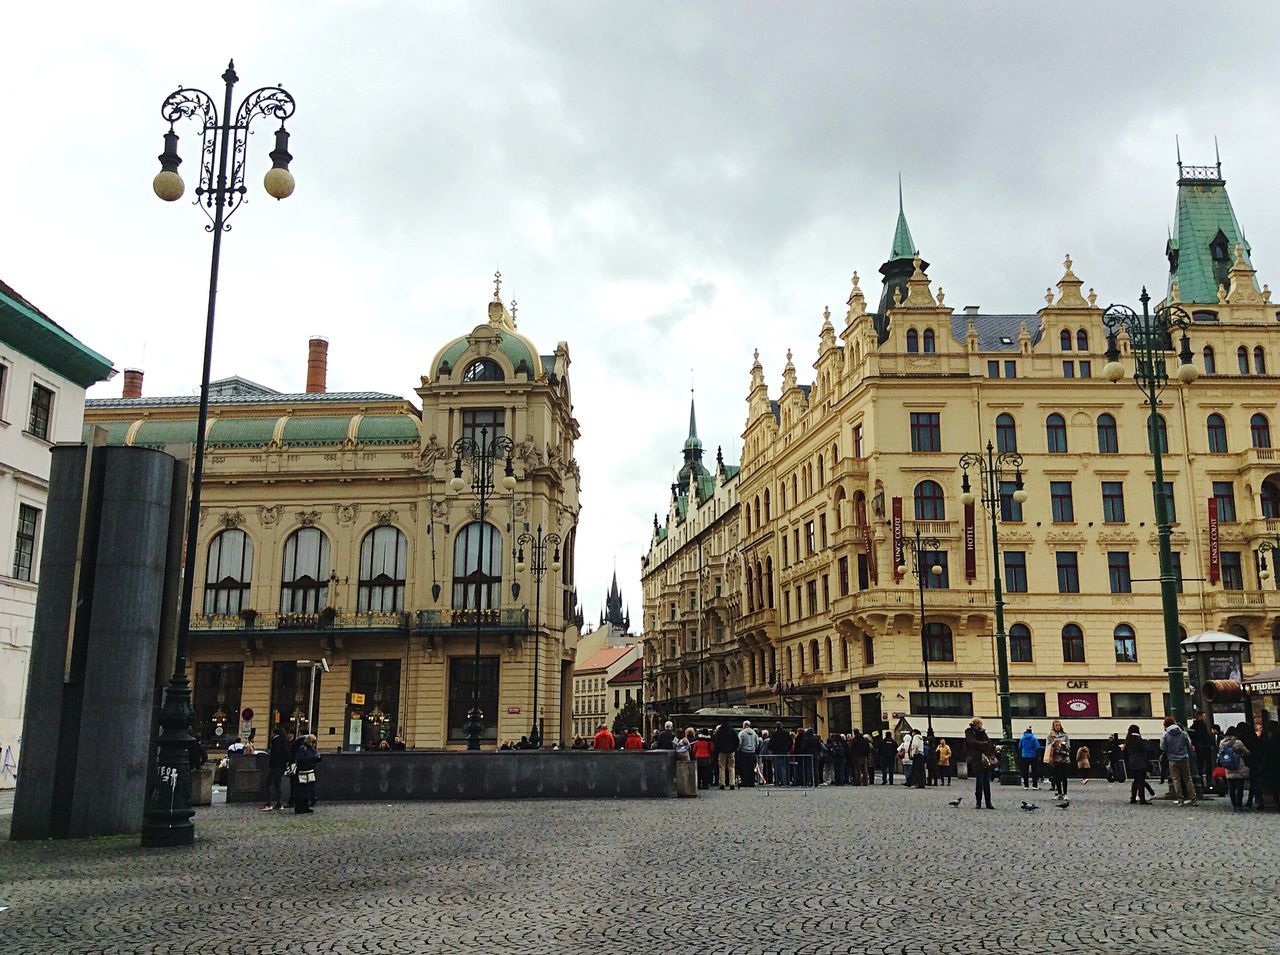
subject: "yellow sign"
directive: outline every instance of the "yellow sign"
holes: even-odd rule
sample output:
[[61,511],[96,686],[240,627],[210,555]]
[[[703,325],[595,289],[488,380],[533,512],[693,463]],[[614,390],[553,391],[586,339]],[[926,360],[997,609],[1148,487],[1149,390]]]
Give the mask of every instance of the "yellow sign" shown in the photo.
[[350,701],[352,705],[365,705],[365,694],[352,692],[350,695]]

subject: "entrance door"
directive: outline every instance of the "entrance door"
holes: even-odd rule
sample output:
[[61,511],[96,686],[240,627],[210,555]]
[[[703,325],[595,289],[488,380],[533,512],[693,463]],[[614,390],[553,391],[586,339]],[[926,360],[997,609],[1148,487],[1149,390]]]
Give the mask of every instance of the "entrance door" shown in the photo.
[[884,729],[887,725],[882,719],[882,698],[880,693],[865,693],[860,695],[861,705],[861,730],[866,733]]

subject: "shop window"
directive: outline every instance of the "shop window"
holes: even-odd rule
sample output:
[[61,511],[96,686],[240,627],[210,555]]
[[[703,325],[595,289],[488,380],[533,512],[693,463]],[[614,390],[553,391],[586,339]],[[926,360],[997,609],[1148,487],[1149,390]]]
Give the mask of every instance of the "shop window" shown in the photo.
[[1011,716],[1018,719],[1041,718],[1047,716],[1045,693],[1010,693],[1009,699]]
[[[193,694],[194,728],[196,737],[206,746],[223,748],[239,735],[243,671],[243,662],[200,662],[195,665]],[[272,732],[269,725],[265,732]]]
[[401,663],[399,659],[351,660],[351,693],[363,695],[364,705],[351,707],[346,739],[347,747],[368,750],[379,749],[383,740],[390,744],[398,734]]
[[496,742],[499,692],[499,656],[481,656],[478,670],[473,656],[450,658],[448,700],[448,738],[450,742],[465,742],[468,738],[468,728],[477,678],[480,725],[480,738],[484,741]]
[[910,708],[912,714],[925,714],[930,708],[934,716],[969,717],[973,715],[972,694],[960,692],[945,692],[932,690],[927,694],[922,691],[910,693]]
[[295,733],[315,732],[313,727],[318,725],[318,713],[321,696],[321,685],[324,675],[320,668],[299,664],[292,659],[273,662],[271,692],[271,717],[269,722],[272,727],[280,725]]

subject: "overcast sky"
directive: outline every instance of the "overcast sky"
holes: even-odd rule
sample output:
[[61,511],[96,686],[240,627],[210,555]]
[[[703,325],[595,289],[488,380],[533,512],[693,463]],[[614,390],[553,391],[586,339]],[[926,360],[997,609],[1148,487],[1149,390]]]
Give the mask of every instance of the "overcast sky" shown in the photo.
[[[709,461],[718,445],[737,460],[753,347],[776,394],[787,347],[806,381],[825,305],[840,319],[853,270],[861,272],[869,301],[892,236],[900,172],[912,234],[951,306],[1034,313],[1070,251],[1076,273],[1106,301],[1135,301],[1141,284],[1164,290],[1163,246],[1175,199],[1174,134],[1188,163],[1211,163],[1217,134],[1229,189],[1262,280],[1277,284],[1280,220],[1276,215],[1276,8],[1162,3],[475,3],[310,3],[197,6],[10,4],[0,68],[0,276],[117,366],[145,367],[148,395],[192,393],[198,386],[209,247],[202,214],[187,203],[163,204],[149,190],[162,144],[161,100],[179,84],[214,90],[229,56],[242,76],[236,98],[261,85],[284,84],[300,104],[290,125],[297,192],[279,204],[260,191],[271,145],[267,122],[249,145],[249,195],[224,243],[214,376],[239,374],[282,390],[303,390],[307,336],[330,338],[329,388],[411,393],[440,344],[483,321],[496,266],[519,305],[519,327],[546,353],[569,342],[583,481],[578,587],[589,618],[598,614],[615,556],[624,595],[640,621],[639,559],[648,547],[653,512],[664,512],[686,427],[691,376]],[[195,184],[194,123],[181,128],[188,194]],[[90,396],[118,395],[119,378]]]

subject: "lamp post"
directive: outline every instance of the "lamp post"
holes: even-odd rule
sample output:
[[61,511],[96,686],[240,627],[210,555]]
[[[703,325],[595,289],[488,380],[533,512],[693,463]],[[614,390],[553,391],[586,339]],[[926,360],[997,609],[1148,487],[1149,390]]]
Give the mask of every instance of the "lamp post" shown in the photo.
[[[936,579],[942,574],[942,567],[936,563],[924,568],[924,555],[939,551],[941,547],[939,540],[933,537],[923,538],[918,523],[915,527],[914,541],[908,540],[912,553],[912,570],[918,582],[920,606],[920,617],[919,630],[923,663],[927,725],[927,736],[933,737],[931,690],[929,671],[930,652],[926,638],[925,617],[925,599],[926,581],[930,575]],[[897,569],[899,576],[905,576],[908,568],[904,565],[899,565]]]
[[454,494],[460,494],[467,486],[463,476],[463,464],[467,463],[471,476],[470,487],[478,502],[477,519],[479,525],[475,579],[475,635],[471,709],[468,715],[468,751],[480,751],[481,716],[479,694],[482,630],[487,591],[491,575],[485,574],[486,511],[488,500],[494,491],[494,466],[499,455],[506,458],[501,484],[504,491],[513,491],[516,485],[513,464],[514,441],[506,435],[498,435],[490,441],[487,428],[482,428],[478,439],[467,435],[454,442],[455,466],[450,485]]
[[[516,567],[517,573],[524,573],[528,565],[535,587],[534,644],[533,721],[529,739],[535,749],[542,746],[542,730],[539,707],[540,661],[540,606],[541,584],[547,570],[546,549],[549,543],[554,549],[550,569],[554,574],[561,570],[560,551],[561,537],[555,533],[544,534],[539,523],[536,536],[525,531],[516,539],[519,546]],[[525,546],[529,546],[530,563],[526,565]]]
[[1150,297],[1144,286],[1140,295],[1141,315],[1126,306],[1112,304],[1101,319],[1108,332],[1104,376],[1113,383],[1121,380],[1125,374],[1118,343],[1118,333],[1122,330],[1127,333],[1135,360],[1134,383],[1138,386],[1149,409],[1147,431],[1154,464],[1154,499],[1157,527],[1161,598],[1171,710],[1176,720],[1185,727],[1189,717],[1177,609],[1177,583],[1173,572],[1170,540],[1171,528],[1163,474],[1163,434],[1158,409],[1161,394],[1169,383],[1166,353],[1172,351],[1172,337],[1175,329],[1182,330],[1178,359],[1177,380],[1188,386],[1198,378],[1199,372],[1192,362],[1191,346],[1187,330],[1192,324],[1191,316],[1178,305],[1160,305],[1153,313],[1149,308]]
[[283,124],[296,110],[294,98],[281,87],[263,87],[247,95],[233,115],[232,94],[238,78],[232,61],[222,75],[224,90],[221,120],[214,99],[202,90],[181,87],[165,99],[160,113],[169,126],[160,158],[161,170],[153,179],[153,192],[164,201],[177,201],[186,189],[179,173],[178,136],[173,127],[179,119],[194,118],[200,126],[199,179],[195,202],[211,221],[205,228],[212,233],[212,254],[208,290],[202,374],[191,481],[174,668],[160,708],[156,778],[150,782],[141,843],[147,847],[190,845],[194,839],[193,811],[190,804],[191,776],[189,726],[193,715],[190,684],[186,674],[208,412],[210,370],[221,243],[228,219],[244,200],[247,190],[244,184],[246,149],[250,124],[260,116],[281,121],[270,156],[273,164],[264,179],[264,190],[275,199],[291,196],[295,183],[289,168],[288,133]]
[[[997,670],[1001,723],[1002,785],[1016,784],[1019,779],[1014,761],[1007,642],[1003,612],[1003,598],[998,533],[998,527],[1001,516],[1001,487],[1006,468],[1014,469],[1014,488],[1011,500],[1019,506],[1027,500],[1021,469],[1022,457],[1014,451],[997,452],[989,440],[984,453],[969,452],[960,457],[959,464],[963,470],[961,502],[967,507],[979,499],[989,513],[992,551],[993,588],[995,609]],[[977,468],[981,485],[979,494],[976,498],[970,486],[969,470]]]

